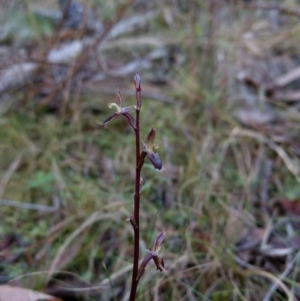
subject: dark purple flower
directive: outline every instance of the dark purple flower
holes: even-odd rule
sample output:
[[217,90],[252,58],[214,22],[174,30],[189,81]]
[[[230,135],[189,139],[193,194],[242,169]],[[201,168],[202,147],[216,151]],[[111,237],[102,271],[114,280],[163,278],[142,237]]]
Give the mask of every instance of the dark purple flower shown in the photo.
[[142,262],[139,270],[138,277],[138,281],[144,273],[147,265],[150,261],[152,258],[155,263],[157,268],[157,269],[161,271],[165,271],[163,259],[158,256],[158,254],[161,248],[161,245],[165,237],[165,236],[164,232],[161,232],[160,234],[156,236],[154,244],[153,249],[151,249],[147,250],[147,253]]
[[131,114],[130,113],[131,107],[122,107],[123,103],[123,101],[119,91],[117,93],[119,104],[115,103],[109,103],[108,106],[110,108],[116,107],[116,112],[112,115],[107,118],[103,123],[103,127],[105,127],[108,123],[116,118],[121,115],[123,115],[128,121],[130,125],[134,128],[135,128],[135,122]]
[[156,169],[161,170],[163,166],[161,159],[158,153],[150,152],[148,150],[147,155],[147,156],[150,161],[155,168]]
[[163,166],[161,159],[158,153],[157,153],[153,151],[159,147],[154,143],[156,132],[154,128],[153,129],[152,127],[147,136],[146,143],[145,145],[144,143],[144,152],[148,153],[147,154],[147,156],[150,161],[156,169],[161,170]]

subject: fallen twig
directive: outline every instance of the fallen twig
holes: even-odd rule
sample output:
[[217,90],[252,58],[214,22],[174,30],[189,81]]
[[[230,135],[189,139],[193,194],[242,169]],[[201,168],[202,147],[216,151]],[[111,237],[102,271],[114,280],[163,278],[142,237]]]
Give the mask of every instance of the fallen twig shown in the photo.
[[240,1],[238,1],[238,5],[243,7],[244,8],[258,9],[267,10],[276,10],[282,13],[290,15],[296,17],[300,17],[300,10],[295,8],[289,8],[284,5],[268,3],[243,3]]
[[34,210],[42,212],[49,212],[47,213],[55,212],[60,209],[59,202],[59,201],[54,199],[55,205],[53,206],[48,206],[39,204],[27,203],[20,202],[12,200],[8,200],[0,199],[0,205],[15,207],[22,209],[30,210]]
[[[280,274],[279,279],[282,280],[288,276],[292,270],[295,264],[300,257],[300,251],[298,251],[298,252],[295,256],[289,263],[283,272],[283,273]],[[266,294],[264,299],[262,300],[265,301],[269,301],[271,298],[276,289],[279,287],[278,282],[274,282]]]

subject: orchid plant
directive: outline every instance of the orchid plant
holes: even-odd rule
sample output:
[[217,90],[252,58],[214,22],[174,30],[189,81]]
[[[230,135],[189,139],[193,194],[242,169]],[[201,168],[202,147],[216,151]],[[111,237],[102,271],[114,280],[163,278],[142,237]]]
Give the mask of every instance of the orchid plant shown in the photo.
[[131,113],[133,107],[123,107],[123,100],[119,90],[117,92],[118,103],[110,103],[108,108],[116,108],[115,112],[103,122],[103,128],[110,122],[120,116],[124,116],[135,133],[135,148],[136,158],[135,171],[136,169],[135,178],[135,182],[134,203],[133,214],[128,218],[134,230],[134,248],[132,278],[130,296],[129,301],[134,301],[136,297],[137,287],[140,279],[143,274],[148,263],[153,260],[156,266],[159,271],[165,271],[163,259],[158,256],[158,253],[161,248],[161,245],[165,237],[164,231],[156,236],[153,248],[148,250],[140,266],[139,265],[140,228],[140,193],[143,182],[141,175],[142,168],[146,157],[150,160],[155,169],[162,170],[163,166],[160,156],[156,151],[158,147],[155,143],[155,138],[156,132],[154,128],[151,128],[146,138],[146,143],[143,142],[143,148],[141,152],[140,125],[140,112],[142,107],[141,94],[141,79],[139,73],[136,73],[134,77],[134,82],[136,94],[136,103],[134,107],[135,111],[135,119]]

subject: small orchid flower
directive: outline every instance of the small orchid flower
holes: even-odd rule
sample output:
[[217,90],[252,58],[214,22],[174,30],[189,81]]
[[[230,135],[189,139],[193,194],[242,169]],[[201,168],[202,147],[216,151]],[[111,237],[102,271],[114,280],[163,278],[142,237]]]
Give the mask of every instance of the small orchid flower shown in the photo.
[[161,245],[165,237],[165,236],[164,232],[161,232],[160,234],[156,236],[153,249],[149,248],[151,249],[147,250],[147,253],[143,260],[139,269],[138,277],[138,281],[144,273],[147,265],[150,261],[152,258],[155,263],[158,271],[166,271],[164,267],[164,262],[162,258],[158,257],[158,254],[161,248]]
[[105,120],[102,125],[103,125],[104,128],[108,123],[116,118],[121,115],[122,115],[127,119],[129,123],[134,129],[136,128],[134,119],[130,113],[131,107],[122,107],[123,103],[123,101],[119,90],[118,89],[117,95],[119,104],[115,103],[109,103],[108,106],[110,108],[116,107],[116,112]]
[[155,152],[155,148],[156,149],[159,147],[154,143],[156,132],[154,128],[153,129],[152,127],[147,136],[146,143],[146,145],[144,142],[144,152],[148,153],[147,154],[147,156],[153,165],[155,169],[161,170],[163,166],[159,154]]

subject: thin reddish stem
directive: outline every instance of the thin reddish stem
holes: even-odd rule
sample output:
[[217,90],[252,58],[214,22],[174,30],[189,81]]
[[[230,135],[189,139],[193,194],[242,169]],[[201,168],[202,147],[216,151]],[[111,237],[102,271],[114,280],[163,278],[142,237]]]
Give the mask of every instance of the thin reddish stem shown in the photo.
[[143,164],[139,164],[141,155],[140,148],[140,107],[137,105],[140,101],[140,93],[138,90],[136,93],[137,104],[136,111],[135,138],[136,142],[136,168],[135,183],[134,206],[134,220],[137,227],[134,227],[134,259],[132,277],[131,289],[129,301],[134,301],[136,297],[136,294],[138,282],[139,255],[140,233],[139,221],[140,201],[141,170]]

